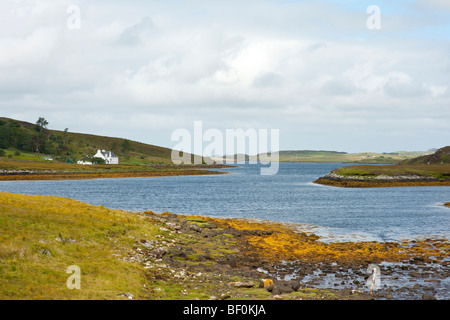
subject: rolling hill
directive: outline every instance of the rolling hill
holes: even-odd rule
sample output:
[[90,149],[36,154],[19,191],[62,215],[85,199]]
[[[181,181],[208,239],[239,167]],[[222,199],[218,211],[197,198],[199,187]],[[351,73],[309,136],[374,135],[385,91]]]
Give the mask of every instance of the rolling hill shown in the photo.
[[44,126],[23,121],[16,120],[2,117],[0,120],[0,147],[3,151],[3,156],[19,159],[30,160],[41,160],[45,156],[50,156],[56,160],[63,162],[75,162],[88,156],[94,155],[98,149],[110,150],[118,155],[121,164],[172,164],[171,157],[171,149],[116,137],[109,137],[89,134],[55,130],[48,129]]
[[405,160],[401,163],[404,164],[449,164],[450,162],[450,146],[446,146],[437,150],[435,153],[428,155],[421,156],[416,158]]
[[[427,155],[432,152],[431,150],[427,151],[401,151],[390,153],[376,153],[372,152],[356,153],[351,153],[334,151],[318,150],[283,150],[278,152],[280,162],[340,162],[344,163],[389,164],[393,164],[401,162],[405,160],[420,156]],[[252,160],[258,160],[259,155],[257,156],[250,156],[246,154],[238,154],[247,161]],[[237,154],[233,155],[228,155],[223,157],[223,160],[236,160],[238,156]],[[216,160],[221,158],[212,158]]]

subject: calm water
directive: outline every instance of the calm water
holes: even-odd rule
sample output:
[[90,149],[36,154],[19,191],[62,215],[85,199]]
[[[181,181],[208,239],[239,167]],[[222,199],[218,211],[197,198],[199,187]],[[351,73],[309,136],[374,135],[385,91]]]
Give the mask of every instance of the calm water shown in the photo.
[[337,163],[281,163],[279,173],[273,176],[261,176],[257,165],[247,165],[226,170],[237,174],[201,176],[136,178],[59,181],[0,181],[0,191],[28,194],[57,195],[111,208],[116,208],[137,211],[150,210],[161,213],[167,211],[180,214],[191,214],[224,217],[242,217],[304,224],[304,230],[313,232],[324,237],[324,240],[369,240],[386,241],[435,235],[434,236],[450,238],[450,210],[438,205],[450,200],[450,187],[427,187],[348,189],[316,185],[310,182],[334,169],[346,165]]

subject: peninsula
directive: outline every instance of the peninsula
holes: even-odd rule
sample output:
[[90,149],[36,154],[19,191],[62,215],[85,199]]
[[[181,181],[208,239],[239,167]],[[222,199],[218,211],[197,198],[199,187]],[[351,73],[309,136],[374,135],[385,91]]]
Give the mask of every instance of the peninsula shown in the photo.
[[450,186],[450,145],[437,150],[434,154],[432,154],[406,160],[394,165],[360,165],[348,166],[337,169],[313,182],[320,184],[342,187],[389,187],[412,186]]

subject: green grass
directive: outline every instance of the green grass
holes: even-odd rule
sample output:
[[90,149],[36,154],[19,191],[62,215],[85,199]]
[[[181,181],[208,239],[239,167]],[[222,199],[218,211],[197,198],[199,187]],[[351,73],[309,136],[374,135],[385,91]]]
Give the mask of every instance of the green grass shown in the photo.
[[[30,196],[0,193],[0,299],[119,299],[118,294],[128,292],[139,298],[145,298],[146,294],[142,286],[145,281],[143,269],[139,264],[125,261],[112,254],[126,257],[135,244],[135,239],[153,239],[159,232],[159,228],[149,223],[144,223],[144,218],[138,215],[91,205],[68,199],[55,197]],[[66,282],[70,274],[66,273],[67,266],[76,265],[81,268],[81,290],[67,288]]]
[[5,158],[15,160],[30,161],[49,162],[49,161],[43,158],[50,155],[42,155],[40,154],[21,151],[15,150],[9,150],[7,149],[3,151],[5,151],[5,156],[2,158]]
[[434,165],[414,164],[416,165],[400,164],[395,165],[375,166],[367,165],[349,166],[340,168],[334,171],[337,174],[344,176],[355,176],[374,177],[380,175],[392,176],[407,175],[417,175],[425,177],[432,177],[437,178],[440,180],[450,179],[450,164]]

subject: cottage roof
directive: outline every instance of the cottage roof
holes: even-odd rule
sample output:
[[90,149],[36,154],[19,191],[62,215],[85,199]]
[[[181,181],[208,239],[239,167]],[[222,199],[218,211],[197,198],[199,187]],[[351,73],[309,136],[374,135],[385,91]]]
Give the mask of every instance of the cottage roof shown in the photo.
[[99,150],[99,151],[105,158],[109,157],[114,158],[112,157],[116,157],[118,156],[113,153],[115,152],[109,151]]

